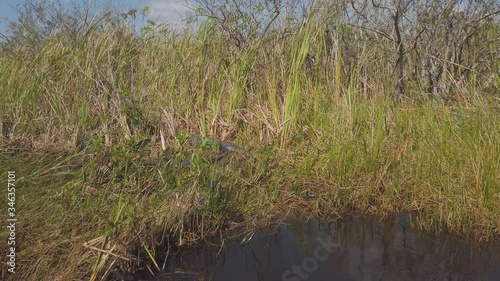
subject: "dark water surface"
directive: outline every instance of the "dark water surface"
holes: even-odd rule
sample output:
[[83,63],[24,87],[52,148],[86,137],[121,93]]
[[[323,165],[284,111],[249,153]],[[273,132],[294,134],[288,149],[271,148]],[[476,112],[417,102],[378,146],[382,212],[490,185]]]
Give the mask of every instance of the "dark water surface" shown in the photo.
[[409,227],[409,217],[403,217],[381,221],[371,218],[351,218],[331,223],[319,224],[306,220],[289,221],[276,227],[271,231],[256,233],[252,236],[242,237],[224,242],[224,247],[208,247],[189,249],[178,254],[166,265],[165,272],[149,280],[209,280],[232,281],[291,281],[308,280],[312,281],[329,280],[349,281],[354,280],[372,281],[407,280],[426,280],[453,281],[471,280],[500,281],[500,246],[498,242],[478,247],[456,239],[438,238],[423,234]]

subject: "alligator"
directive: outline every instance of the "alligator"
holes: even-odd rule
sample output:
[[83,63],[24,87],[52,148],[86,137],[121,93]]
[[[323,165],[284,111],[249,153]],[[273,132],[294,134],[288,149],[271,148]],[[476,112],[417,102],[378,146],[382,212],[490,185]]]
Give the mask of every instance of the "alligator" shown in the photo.
[[[233,143],[228,141],[224,141],[217,138],[211,138],[199,136],[189,136],[188,141],[192,146],[196,147],[200,147],[204,142],[209,145],[219,148],[219,153],[212,155],[205,156],[204,160],[209,163],[214,163],[223,159],[227,156],[232,153],[241,153],[245,151],[242,148]],[[159,158],[148,158],[143,161],[144,166],[154,166],[163,161]],[[181,162],[180,167],[186,167],[190,165],[192,157],[189,156],[184,158]],[[149,139],[140,142],[138,145],[141,146]]]

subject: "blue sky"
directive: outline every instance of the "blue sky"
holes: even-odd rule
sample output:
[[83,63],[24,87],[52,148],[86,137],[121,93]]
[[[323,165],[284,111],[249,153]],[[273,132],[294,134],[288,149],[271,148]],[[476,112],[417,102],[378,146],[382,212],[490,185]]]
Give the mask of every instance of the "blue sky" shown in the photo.
[[[164,23],[181,24],[181,17],[184,17],[189,10],[186,6],[186,0],[121,0],[123,1],[115,0],[83,0],[93,5],[102,5],[111,2],[119,10],[126,12],[130,9],[134,8],[140,11],[143,7],[148,6],[150,7],[149,19]],[[4,34],[8,23],[16,18],[15,7],[23,4],[26,0],[0,0],[0,32]],[[81,0],[61,0],[60,2],[64,5],[70,6],[75,3],[78,4],[85,3]],[[37,0],[33,1],[36,2],[40,2]]]

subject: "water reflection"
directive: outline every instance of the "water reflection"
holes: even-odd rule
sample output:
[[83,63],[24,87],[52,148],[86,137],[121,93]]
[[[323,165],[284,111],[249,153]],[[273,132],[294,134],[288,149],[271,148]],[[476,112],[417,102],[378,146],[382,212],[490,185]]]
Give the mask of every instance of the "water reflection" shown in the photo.
[[476,247],[460,241],[445,239],[437,239],[410,229],[408,217],[400,217],[393,220],[379,221],[367,218],[353,218],[326,224],[317,224],[312,221],[306,222],[302,220],[292,221],[280,225],[272,232],[255,234],[249,242],[241,244],[242,238],[226,241],[225,246],[219,253],[219,247],[208,247],[189,250],[177,255],[171,262],[167,273],[157,276],[155,280],[220,280],[261,281],[338,280],[342,281],[353,280],[374,281],[385,280],[420,280],[424,281],[433,280],[459,281],[466,280],[500,280],[500,268],[499,245],[480,250]]

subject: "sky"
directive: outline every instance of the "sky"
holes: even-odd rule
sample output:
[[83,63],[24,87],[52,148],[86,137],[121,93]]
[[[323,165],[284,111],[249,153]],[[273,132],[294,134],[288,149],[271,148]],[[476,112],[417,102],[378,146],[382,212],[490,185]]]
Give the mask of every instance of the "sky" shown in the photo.
[[[136,9],[140,11],[146,6],[150,7],[149,12],[148,19],[163,23],[170,23],[176,25],[182,25],[182,18],[185,18],[186,14],[190,10],[187,6],[188,0],[108,0],[83,0],[93,5],[100,5],[111,2],[119,10],[126,13],[129,9]],[[25,3],[25,0],[0,0],[0,33],[5,34],[6,28],[9,22],[16,19],[16,7]],[[62,4],[69,7],[73,4],[80,4],[84,2],[81,0],[59,0]],[[39,0],[31,0],[35,2],[39,2]]]

